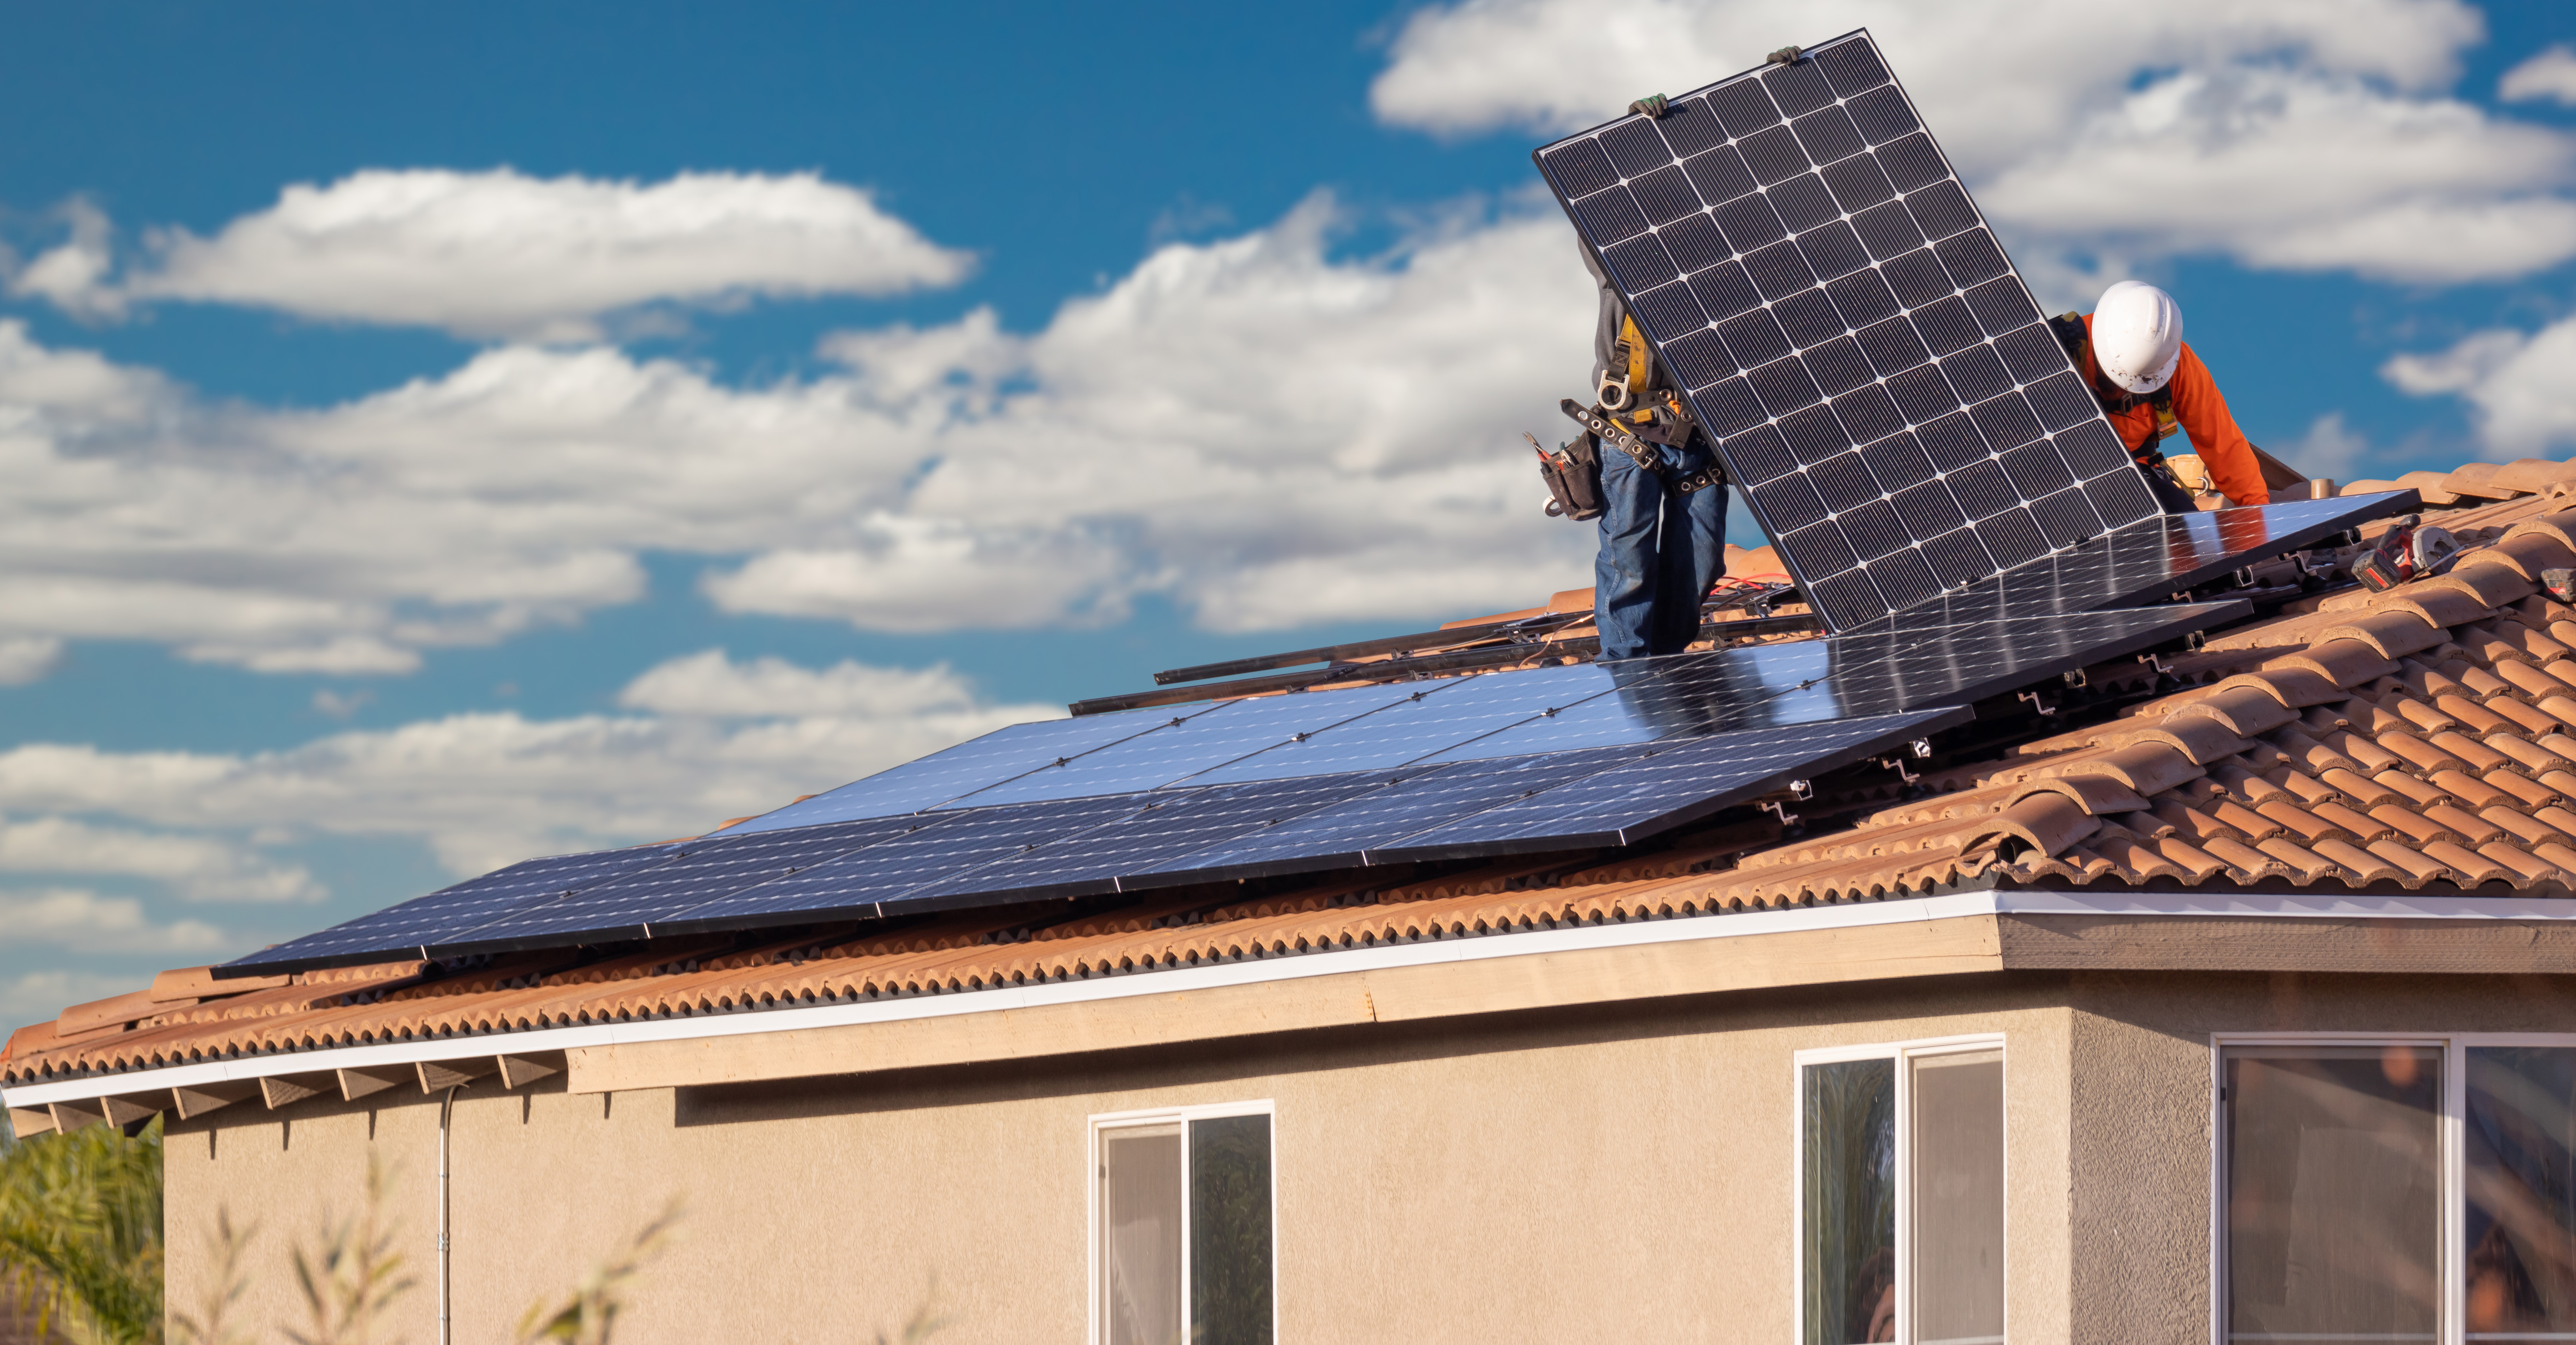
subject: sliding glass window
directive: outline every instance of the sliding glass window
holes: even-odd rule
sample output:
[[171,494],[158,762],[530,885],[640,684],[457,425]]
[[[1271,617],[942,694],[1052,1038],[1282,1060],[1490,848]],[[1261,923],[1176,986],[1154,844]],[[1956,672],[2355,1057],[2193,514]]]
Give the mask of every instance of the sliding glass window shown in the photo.
[[2226,1342],[2511,1342],[2576,1341],[2576,1037],[2463,1035],[2437,1038],[2221,1041],[2218,1059],[2220,1288],[2217,1335]]
[[1094,1117],[1094,1339],[1101,1345],[1270,1345],[1275,1338],[1271,1118],[1265,1103],[1237,1107],[1197,1108]]
[[1799,1055],[1799,1314],[1804,1345],[1908,1342],[1912,1345],[1999,1345],[2004,1339],[2004,1163],[2003,1054],[2000,1041],[1982,1039],[1806,1053]]

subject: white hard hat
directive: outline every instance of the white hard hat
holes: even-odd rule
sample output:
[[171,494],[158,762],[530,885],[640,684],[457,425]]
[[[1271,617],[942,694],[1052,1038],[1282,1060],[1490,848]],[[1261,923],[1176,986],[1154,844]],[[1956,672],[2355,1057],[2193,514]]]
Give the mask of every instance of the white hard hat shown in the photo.
[[2183,341],[2183,320],[2176,302],[2165,291],[2147,284],[2124,280],[2107,287],[2096,304],[2091,331],[2091,343],[2097,364],[2112,382],[2134,394],[2150,393],[2164,386],[2177,368]]

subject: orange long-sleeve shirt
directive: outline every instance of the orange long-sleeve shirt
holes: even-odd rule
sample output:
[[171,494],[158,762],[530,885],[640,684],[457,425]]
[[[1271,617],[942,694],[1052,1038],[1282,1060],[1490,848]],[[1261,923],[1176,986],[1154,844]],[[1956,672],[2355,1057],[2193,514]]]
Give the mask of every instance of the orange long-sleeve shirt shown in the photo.
[[[2186,341],[2170,384],[2175,415],[2218,489],[2235,505],[2270,504],[2269,493],[2251,445],[2237,425],[2210,373]],[[2155,429],[2154,408],[2143,402],[2126,411],[2109,413],[2109,420],[2133,453]],[[2094,360],[2089,339],[2083,354],[2083,375],[2098,388],[2108,386]],[[2088,313],[2082,317],[2089,335],[2094,317]]]

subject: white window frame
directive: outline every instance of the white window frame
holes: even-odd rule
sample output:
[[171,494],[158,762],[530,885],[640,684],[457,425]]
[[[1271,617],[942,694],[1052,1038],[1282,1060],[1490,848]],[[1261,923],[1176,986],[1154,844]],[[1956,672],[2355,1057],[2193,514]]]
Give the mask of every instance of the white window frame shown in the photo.
[[1279,1134],[1274,1099],[1132,1110],[1090,1115],[1086,1129],[1087,1342],[1102,1345],[1100,1286],[1100,1195],[1104,1157],[1102,1141],[1104,1131],[1181,1123],[1182,1264],[1180,1279],[1184,1330],[1192,1310],[1189,1267],[1192,1196],[1188,1121],[1257,1115],[1270,1118],[1270,1170],[1272,1339],[1278,1340],[1280,1244]]
[[[2003,1233],[2008,1254],[2012,1244],[2010,1201],[2013,1156],[2009,1137],[2011,1058],[2003,1033],[1985,1033],[1793,1051],[1791,1104],[1792,1206],[1792,1345],[1804,1342],[1804,1209],[1805,1205],[1803,1071],[1810,1065],[1877,1059],[1894,1060],[1896,1133],[1895,1210],[1897,1265],[1897,1316],[1899,1345],[1913,1345],[1913,1269],[1911,1264],[1912,1088],[1910,1061],[1917,1058],[1995,1050],[2003,1053],[2007,1133],[2004,1157],[2004,1188],[2007,1194]],[[2006,1308],[2009,1321],[2010,1291],[2006,1279]]]
[[2467,1345],[2465,1319],[2465,1161],[2466,1051],[2495,1045],[2576,1048],[2576,1033],[2438,1032],[2232,1032],[2211,1034],[2209,1058],[2209,1125],[2210,1339],[2213,1345],[2226,1345],[2226,1317],[2230,1291],[2227,1276],[2225,1111],[2222,1097],[2224,1048],[2250,1046],[2431,1046],[2441,1048],[2444,1073],[2439,1131],[2440,1300],[2436,1338],[2439,1345]]

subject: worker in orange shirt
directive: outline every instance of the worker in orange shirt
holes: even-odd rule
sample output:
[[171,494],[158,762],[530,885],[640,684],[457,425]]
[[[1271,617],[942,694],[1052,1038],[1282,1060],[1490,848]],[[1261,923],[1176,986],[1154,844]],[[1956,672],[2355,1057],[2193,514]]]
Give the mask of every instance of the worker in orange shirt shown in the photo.
[[2064,314],[2051,322],[2167,513],[2188,514],[2197,510],[2191,494],[2176,483],[2159,445],[2178,429],[2187,434],[2216,487],[2238,506],[2269,504],[2269,493],[2253,448],[2237,425],[2207,368],[2182,338],[2183,322],[2177,303],[2161,289],[2135,281],[2120,281],[2105,289],[2091,315]]

